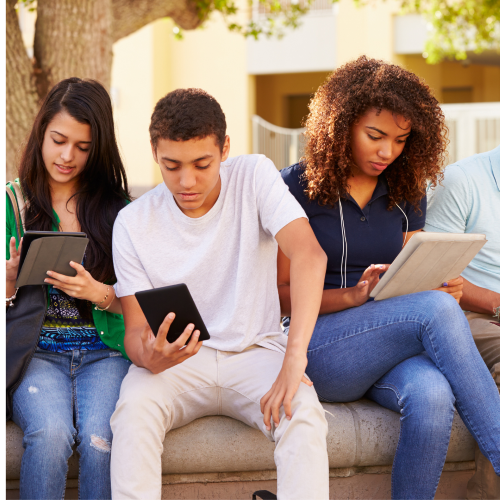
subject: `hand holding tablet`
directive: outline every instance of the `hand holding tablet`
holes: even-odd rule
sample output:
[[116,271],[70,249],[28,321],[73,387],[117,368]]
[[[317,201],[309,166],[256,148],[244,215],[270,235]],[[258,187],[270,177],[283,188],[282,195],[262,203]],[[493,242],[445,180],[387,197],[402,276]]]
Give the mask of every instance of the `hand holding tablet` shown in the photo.
[[[200,334],[199,341],[209,340],[210,336],[188,289],[184,283],[134,293],[136,298],[154,335],[157,336],[161,326],[169,313],[175,313],[175,318],[170,325],[166,340],[170,343],[175,342],[181,335],[189,324],[194,324],[194,329],[199,330]],[[185,342],[188,343],[191,337]]]

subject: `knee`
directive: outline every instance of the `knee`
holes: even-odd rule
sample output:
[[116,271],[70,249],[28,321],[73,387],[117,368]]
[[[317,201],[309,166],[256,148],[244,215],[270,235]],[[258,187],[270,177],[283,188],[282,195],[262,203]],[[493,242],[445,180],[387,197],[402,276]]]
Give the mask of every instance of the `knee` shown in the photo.
[[422,292],[424,304],[421,304],[422,308],[431,316],[437,315],[444,316],[442,315],[456,317],[459,312],[463,314],[457,302],[450,294],[439,291]]
[[115,434],[115,427],[119,421],[126,425],[133,424],[136,430],[146,429],[153,424],[153,421],[159,421],[163,422],[170,415],[169,406],[159,400],[159,392],[145,387],[138,384],[129,384],[121,387],[120,396],[110,422],[112,432]]
[[39,447],[45,450],[51,450],[55,452],[67,450],[71,456],[71,449],[74,443],[73,434],[73,429],[62,420],[55,417],[43,421],[36,424],[28,425],[24,433],[23,444],[25,448],[29,447]]
[[292,422],[296,425],[300,425],[304,432],[309,432],[313,434],[326,435],[328,431],[328,424],[326,419],[324,410],[313,387],[301,384],[295,396],[292,401]]
[[433,430],[440,429],[450,431],[455,411],[455,398],[448,381],[443,377],[432,380],[427,380],[425,384],[414,384],[408,391],[408,395],[403,401],[402,416],[402,420],[413,421],[420,430]]

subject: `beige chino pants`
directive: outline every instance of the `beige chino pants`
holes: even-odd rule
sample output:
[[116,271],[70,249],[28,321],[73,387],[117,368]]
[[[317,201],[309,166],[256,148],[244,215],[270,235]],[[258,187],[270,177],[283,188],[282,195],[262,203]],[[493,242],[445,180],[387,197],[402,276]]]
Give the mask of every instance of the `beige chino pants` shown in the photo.
[[[495,380],[500,392],[500,323],[491,316],[470,312],[466,314],[476,346]],[[473,500],[500,499],[500,477],[497,476],[489,460],[480,452],[479,448],[476,443],[475,457],[476,465],[476,471],[474,475],[470,480],[467,487],[467,500]]]
[[112,496],[114,500],[131,499],[152,500],[161,498],[161,456],[166,432],[184,425],[200,417],[211,415],[225,415],[241,421],[254,428],[259,429],[276,444],[274,456],[277,468],[278,498],[282,500],[326,500],[329,496],[329,469],[326,445],[327,422],[314,388],[301,383],[292,403],[292,420],[287,420],[281,407],[279,425],[267,432],[260,408],[260,399],[272,386],[281,368],[284,357],[283,353],[256,346],[239,353],[219,351],[203,346],[197,354],[179,365],[154,376],[149,370],[132,365],[121,386],[120,397],[111,420],[113,435],[111,466]]

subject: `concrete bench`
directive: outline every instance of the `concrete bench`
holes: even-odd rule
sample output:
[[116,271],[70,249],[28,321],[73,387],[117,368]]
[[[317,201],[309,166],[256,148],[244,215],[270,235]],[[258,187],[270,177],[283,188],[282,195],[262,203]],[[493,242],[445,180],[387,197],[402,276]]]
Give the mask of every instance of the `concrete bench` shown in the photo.
[[[186,426],[168,433],[164,443],[163,464],[163,499],[250,499],[253,490],[266,489],[276,492],[276,471],[273,457],[274,445],[261,433],[232,418],[220,416],[212,416],[196,420]],[[397,446],[399,430],[399,415],[365,399],[351,403],[343,404],[323,404],[329,424],[328,449],[330,468],[330,499],[379,499],[390,498],[390,478],[391,466]],[[466,485],[474,470],[474,441],[459,417],[455,415],[448,455],[436,498],[449,499],[465,498]],[[7,447],[7,498],[18,498],[20,466],[23,451],[21,430],[14,423],[8,422],[6,435]],[[78,461],[75,453],[70,460],[66,498],[77,498]]]

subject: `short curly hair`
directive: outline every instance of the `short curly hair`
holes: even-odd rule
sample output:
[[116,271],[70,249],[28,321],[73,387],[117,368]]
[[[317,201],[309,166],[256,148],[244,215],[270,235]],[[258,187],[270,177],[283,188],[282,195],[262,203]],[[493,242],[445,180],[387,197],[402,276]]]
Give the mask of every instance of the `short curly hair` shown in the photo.
[[158,101],[153,112],[149,129],[151,141],[155,150],[159,139],[166,139],[176,141],[186,141],[197,138],[201,139],[211,135],[215,136],[217,145],[222,149],[225,141],[226,131],[226,123],[225,116],[218,101],[202,89],[189,88],[174,90]]
[[370,109],[387,110],[402,116],[411,121],[411,132],[406,141],[402,154],[386,169],[385,174],[389,188],[389,211],[398,203],[406,200],[419,212],[420,201],[425,194],[427,182],[435,183],[442,178],[442,168],[446,159],[446,153],[448,130],[445,124],[442,110],[427,84],[413,73],[393,64],[361,56],[356,60],[348,63],[333,72],[315,94],[309,106],[310,112],[306,120],[306,148],[301,163],[304,169],[305,191],[310,200],[317,200],[322,205],[334,205],[342,197],[346,197],[348,192],[348,180],[353,162],[350,144],[351,126]]

